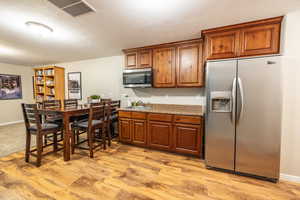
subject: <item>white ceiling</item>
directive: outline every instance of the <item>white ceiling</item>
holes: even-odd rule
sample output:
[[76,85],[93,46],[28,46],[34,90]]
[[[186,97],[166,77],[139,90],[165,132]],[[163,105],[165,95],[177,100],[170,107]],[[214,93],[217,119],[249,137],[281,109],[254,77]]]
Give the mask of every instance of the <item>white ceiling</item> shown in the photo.
[[[300,8],[300,0],[85,0],[96,9],[96,13],[92,13],[74,18],[56,7],[46,0],[0,0],[0,62],[25,65],[33,65],[57,63],[117,55],[121,55],[121,49],[175,41],[200,37],[201,30],[214,27],[278,16]],[[38,21],[51,27],[55,30],[51,35],[41,36],[33,33],[23,24],[27,21]]]

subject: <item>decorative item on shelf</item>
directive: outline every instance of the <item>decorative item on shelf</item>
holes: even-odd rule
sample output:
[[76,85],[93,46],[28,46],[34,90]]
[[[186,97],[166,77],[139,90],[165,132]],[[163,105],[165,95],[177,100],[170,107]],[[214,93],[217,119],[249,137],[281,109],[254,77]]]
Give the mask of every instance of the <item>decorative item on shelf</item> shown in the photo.
[[36,79],[36,83],[42,85],[44,84],[44,80],[43,77],[37,77]]
[[101,101],[101,97],[98,95],[91,95],[88,99],[88,103],[99,103]]
[[22,93],[21,80],[21,76],[17,75],[14,75],[0,74],[0,100],[17,99],[22,99]]
[[137,101],[133,101],[131,102],[131,106],[134,106],[132,107],[137,106],[143,106],[146,104],[142,101],[141,100]]
[[36,76],[43,76],[43,70],[37,70],[36,72]]
[[46,83],[47,86],[54,86],[54,80],[47,80]]
[[45,70],[45,75],[48,76],[53,76],[54,74],[54,70],[52,69],[49,69]]
[[68,73],[68,95],[69,99],[75,99],[80,100],[82,99],[82,95],[81,78],[81,72],[72,72]]

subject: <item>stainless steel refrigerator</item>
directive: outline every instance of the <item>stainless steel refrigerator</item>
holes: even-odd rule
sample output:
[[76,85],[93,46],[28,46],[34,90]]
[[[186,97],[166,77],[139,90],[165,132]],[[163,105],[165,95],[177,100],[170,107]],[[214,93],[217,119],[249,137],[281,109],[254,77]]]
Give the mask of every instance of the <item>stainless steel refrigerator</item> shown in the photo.
[[277,181],[279,177],[280,159],[281,123],[281,103],[282,99],[281,82],[281,56],[271,56],[269,57],[262,57],[214,61],[208,61],[206,67],[206,113],[205,136],[206,143],[205,148],[205,152],[206,166],[228,170],[238,173],[248,175],[253,175],[270,179],[270,180]]

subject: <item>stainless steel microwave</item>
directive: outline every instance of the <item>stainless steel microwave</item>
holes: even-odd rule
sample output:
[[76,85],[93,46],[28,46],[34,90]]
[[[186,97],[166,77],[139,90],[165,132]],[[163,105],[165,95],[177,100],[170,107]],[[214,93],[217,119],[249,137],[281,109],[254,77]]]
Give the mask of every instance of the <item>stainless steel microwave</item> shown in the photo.
[[143,88],[152,87],[152,69],[150,68],[146,68],[144,69],[125,70],[123,72],[123,84],[125,88]]

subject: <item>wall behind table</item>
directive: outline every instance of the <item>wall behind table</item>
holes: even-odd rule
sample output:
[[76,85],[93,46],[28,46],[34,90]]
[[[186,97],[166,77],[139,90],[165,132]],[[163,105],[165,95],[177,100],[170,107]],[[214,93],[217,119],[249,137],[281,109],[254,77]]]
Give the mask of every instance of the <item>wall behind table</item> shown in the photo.
[[33,97],[33,93],[32,76],[34,75],[32,67],[16,65],[0,63],[0,74],[22,75],[21,76],[22,89],[23,99],[11,100],[0,100],[0,125],[5,125],[3,124],[11,123],[23,120],[23,116],[21,107],[21,103],[23,102],[28,103],[32,103],[34,102]]
[[[61,63],[56,65],[66,68],[66,84],[67,82],[67,72],[82,72],[82,83],[83,103],[87,103],[87,97],[93,94],[100,94],[103,98],[122,99],[122,106],[127,106],[127,101],[140,100],[150,103],[177,104],[186,104],[203,105],[203,100],[204,90],[200,88],[162,88],[164,89],[148,88],[132,89],[124,88],[122,82],[122,74],[124,63],[124,56],[114,56],[112,57],[100,58],[67,63]],[[66,97],[68,97],[67,92],[67,83],[66,86]],[[128,95],[128,98],[124,97]]]

